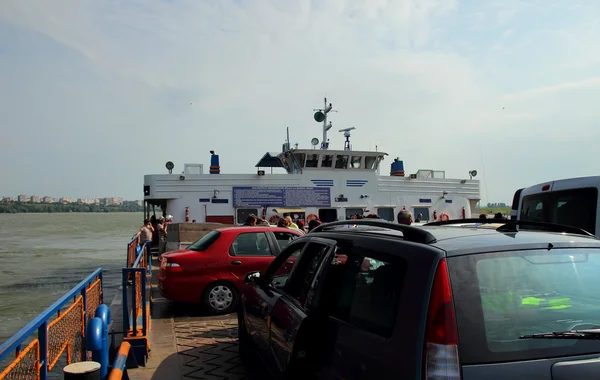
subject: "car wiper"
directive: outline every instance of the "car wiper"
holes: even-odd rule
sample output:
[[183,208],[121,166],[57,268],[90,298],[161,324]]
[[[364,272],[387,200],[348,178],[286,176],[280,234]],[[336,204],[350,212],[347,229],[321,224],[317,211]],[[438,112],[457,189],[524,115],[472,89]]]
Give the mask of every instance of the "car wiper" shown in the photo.
[[573,330],[558,332],[541,333],[537,334],[526,335],[522,335],[519,339],[579,339],[600,340],[600,329],[594,329],[592,330]]

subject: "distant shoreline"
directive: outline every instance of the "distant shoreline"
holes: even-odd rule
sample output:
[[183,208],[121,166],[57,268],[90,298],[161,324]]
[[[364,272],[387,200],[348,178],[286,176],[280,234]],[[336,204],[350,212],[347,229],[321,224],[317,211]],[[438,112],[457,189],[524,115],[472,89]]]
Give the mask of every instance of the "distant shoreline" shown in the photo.
[[96,205],[76,204],[72,203],[68,204],[41,204],[21,203],[16,202],[12,203],[0,204],[0,214],[31,213],[69,213],[73,212],[88,213],[100,213],[123,212],[142,212],[144,211],[143,207],[133,203],[122,205]]

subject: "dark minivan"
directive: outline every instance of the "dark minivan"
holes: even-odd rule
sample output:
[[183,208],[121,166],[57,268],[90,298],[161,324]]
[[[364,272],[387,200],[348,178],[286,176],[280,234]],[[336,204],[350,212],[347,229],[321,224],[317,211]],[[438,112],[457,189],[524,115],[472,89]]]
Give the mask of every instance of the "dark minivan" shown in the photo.
[[[359,220],[327,223],[291,243],[263,273],[247,273],[238,310],[240,353],[244,361],[257,354],[276,378],[331,379],[555,379],[597,379],[600,374],[600,240],[577,228],[540,223],[508,221],[497,229],[481,228],[481,220],[434,223],[418,228],[377,221]],[[283,270],[292,257],[295,264],[290,273]]]

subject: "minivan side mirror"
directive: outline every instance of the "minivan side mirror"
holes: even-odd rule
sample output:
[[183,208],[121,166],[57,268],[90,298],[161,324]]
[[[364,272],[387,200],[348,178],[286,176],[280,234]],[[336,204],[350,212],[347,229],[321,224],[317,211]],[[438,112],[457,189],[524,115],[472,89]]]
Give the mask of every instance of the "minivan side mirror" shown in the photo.
[[247,273],[244,278],[244,283],[247,284],[259,284],[261,278],[261,274],[260,271],[253,271]]

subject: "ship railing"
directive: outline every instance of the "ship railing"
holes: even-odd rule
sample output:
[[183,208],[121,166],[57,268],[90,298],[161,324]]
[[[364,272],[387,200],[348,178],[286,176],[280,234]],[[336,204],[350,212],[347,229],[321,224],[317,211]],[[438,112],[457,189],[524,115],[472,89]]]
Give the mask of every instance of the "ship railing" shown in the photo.
[[126,266],[127,268],[131,268],[136,260],[137,257],[139,252],[140,234],[138,231],[129,242],[127,245],[127,261]]
[[131,267],[122,269],[122,275],[123,339],[131,344],[131,350],[135,357],[138,364],[144,365],[149,351],[150,313],[150,297],[151,283],[149,267],[151,265],[149,251],[150,253],[150,245],[143,245]]
[[47,380],[48,372],[58,369],[75,362],[91,360],[91,352],[87,350],[85,342],[88,322],[95,316],[96,310],[103,302],[103,292],[102,269],[99,268],[73,288],[0,346],[0,363],[10,360],[11,355],[15,356],[13,360],[4,367],[0,365],[0,379],[36,379]]

